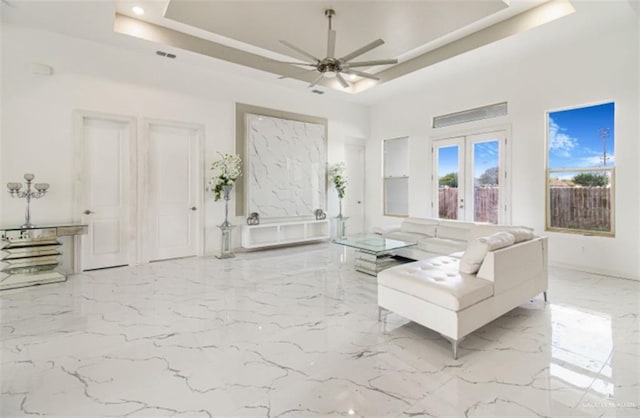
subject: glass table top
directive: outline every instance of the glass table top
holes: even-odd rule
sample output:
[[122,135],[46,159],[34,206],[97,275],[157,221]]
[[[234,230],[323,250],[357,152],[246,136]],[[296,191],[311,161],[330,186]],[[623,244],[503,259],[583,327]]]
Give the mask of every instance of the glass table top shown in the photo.
[[385,238],[379,235],[365,234],[360,234],[346,237],[341,239],[337,239],[333,240],[333,243],[346,246],[351,247],[374,254],[382,254],[394,250],[413,246],[417,243]]

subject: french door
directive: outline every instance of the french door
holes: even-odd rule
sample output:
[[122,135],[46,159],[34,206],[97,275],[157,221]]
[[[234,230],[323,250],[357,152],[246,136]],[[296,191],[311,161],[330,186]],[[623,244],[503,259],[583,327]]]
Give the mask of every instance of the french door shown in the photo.
[[433,141],[433,149],[433,210],[434,216],[438,218],[497,223],[505,223],[509,221],[506,161],[507,136],[505,131],[495,131],[486,133],[463,136]]

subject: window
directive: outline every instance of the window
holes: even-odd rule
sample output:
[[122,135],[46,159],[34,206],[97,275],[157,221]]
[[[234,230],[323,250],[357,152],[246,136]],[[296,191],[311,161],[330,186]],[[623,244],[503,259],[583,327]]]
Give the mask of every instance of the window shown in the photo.
[[383,155],[384,167],[384,215],[397,216],[408,216],[408,185],[409,181],[408,170],[409,163],[408,138],[389,139],[385,140],[383,145],[384,149]]
[[546,226],[548,230],[608,235],[614,235],[613,203],[615,162],[614,149],[614,103],[607,103],[598,105],[551,112],[547,112],[547,203]]

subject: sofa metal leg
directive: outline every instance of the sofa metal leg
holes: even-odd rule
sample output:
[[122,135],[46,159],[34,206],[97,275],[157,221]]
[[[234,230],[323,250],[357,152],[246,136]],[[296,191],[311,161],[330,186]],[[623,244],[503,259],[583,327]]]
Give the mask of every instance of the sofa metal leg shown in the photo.
[[463,337],[457,340],[454,340],[454,339],[443,335],[443,337],[451,343],[452,349],[453,359],[456,360],[457,360],[457,355],[458,343],[462,341],[465,338]]
[[547,296],[547,292],[545,291],[543,292],[544,302],[546,303],[548,301]]

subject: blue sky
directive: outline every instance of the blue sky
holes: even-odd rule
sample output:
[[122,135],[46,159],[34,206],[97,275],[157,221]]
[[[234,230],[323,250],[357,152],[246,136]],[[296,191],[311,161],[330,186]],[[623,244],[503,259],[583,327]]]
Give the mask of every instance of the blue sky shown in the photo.
[[[499,146],[498,141],[494,140],[486,142],[480,142],[474,143],[474,177],[478,178],[489,168],[498,166],[499,156]],[[439,148],[438,161],[438,178],[452,172],[458,172],[458,146],[451,146],[449,147],[443,147]]]
[[600,129],[607,129],[606,146],[607,166],[613,166],[615,161],[614,154],[614,102],[598,105],[548,113],[549,168],[569,168],[602,167],[603,155],[603,142],[600,133]]

